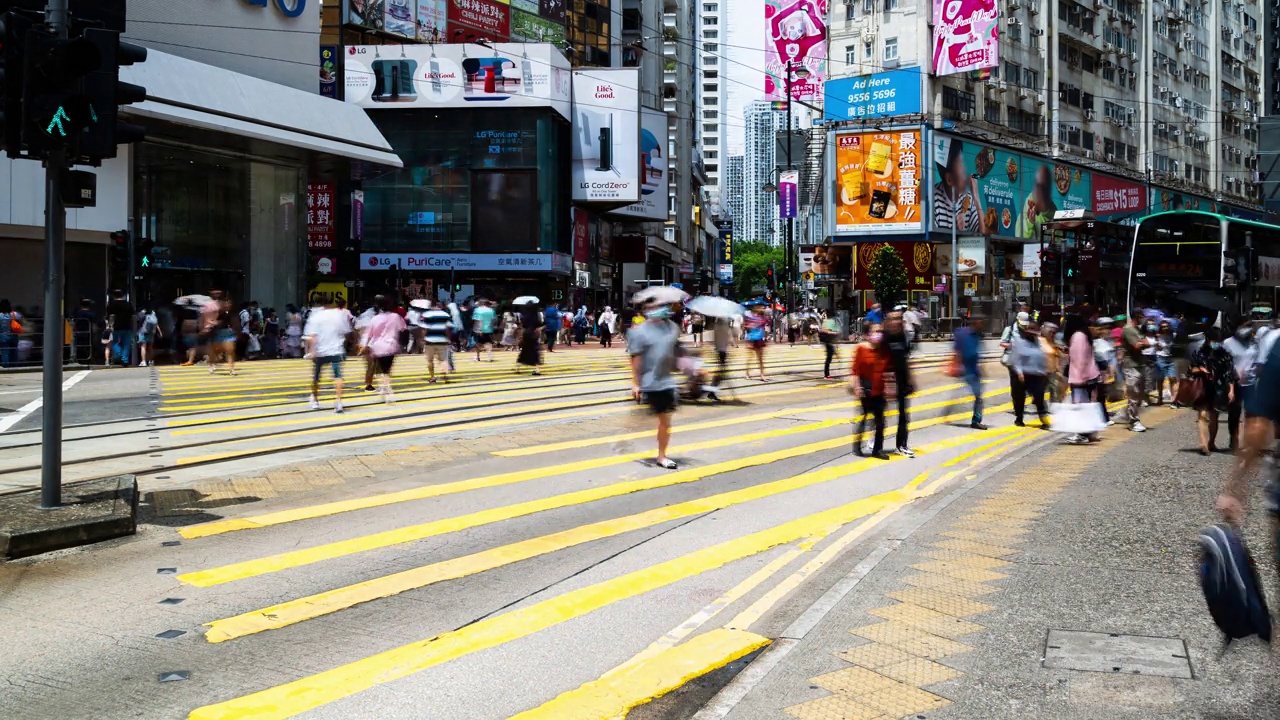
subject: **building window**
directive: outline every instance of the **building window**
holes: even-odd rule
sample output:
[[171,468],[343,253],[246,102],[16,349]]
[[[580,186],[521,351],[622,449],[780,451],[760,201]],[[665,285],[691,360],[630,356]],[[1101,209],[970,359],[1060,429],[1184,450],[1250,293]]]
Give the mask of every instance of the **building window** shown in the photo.
[[848,45],[845,49],[845,61],[846,65],[852,66],[856,65],[858,61],[857,56],[857,45]]
[[718,11],[718,5],[714,3],[704,3],[703,8],[704,8],[704,12],[713,13]]
[[944,109],[955,112],[972,114],[976,106],[976,96],[972,93],[961,91],[949,86],[944,86],[943,91],[943,103]]
[[708,150],[703,152],[704,159],[718,159],[718,151],[712,150]]
[[995,102],[987,102],[984,107],[984,120],[990,123],[998,125],[1001,124],[1001,108],[999,104]]
[[717,92],[718,88],[717,84],[713,83],[707,83],[703,85],[703,91],[710,93]]
[[[718,119],[718,110],[704,110],[703,115],[704,119]],[[708,98],[714,101],[714,98]]]
[[884,53],[883,57],[886,62],[894,62],[896,63],[899,57],[898,50],[898,40],[895,36],[894,38],[886,38],[884,45]]
[[864,58],[868,60],[873,59],[874,55],[874,47],[872,41],[864,41],[863,46],[864,44]]
[[704,70],[703,73],[704,78],[711,79],[717,78],[718,74],[718,70]]
[[703,37],[706,39],[718,39],[718,30],[703,30]]
[[704,52],[714,53],[718,52],[718,43],[704,43],[703,48]]
[[718,124],[710,123],[712,124],[704,124],[703,127],[704,132],[711,133],[717,132],[719,128]]
[[852,0],[848,0],[845,4],[845,20],[848,21],[855,19],[856,15],[855,5]]
[[710,17],[704,17],[703,22],[704,26],[714,26],[718,25],[718,17],[712,16]]
[[714,146],[718,145],[718,138],[714,137],[705,137],[703,140],[703,144],[707,146]]
[[714,173],[718,172],[718,164],[706,164],[705,168],[708,173]]

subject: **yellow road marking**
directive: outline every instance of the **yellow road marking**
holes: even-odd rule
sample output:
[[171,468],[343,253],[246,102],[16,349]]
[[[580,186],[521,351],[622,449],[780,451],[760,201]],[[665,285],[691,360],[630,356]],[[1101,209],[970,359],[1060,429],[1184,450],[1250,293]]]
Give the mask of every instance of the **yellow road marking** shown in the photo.
[[[417,500],[476,489],[493,487],[616,465],[647,457],[653,453],[645,451],[580,461],[418,488],[375,496],[345,500],[242,518],[235,518],[182,528],[178,531],[184,538],[191,539],[240,530],[264,527],[358,510]],[[719,447],[732,442],[751,442],[857,422],[855,418],[838,419],[685,445],[670,449],[672,453]],[[949,400],[922,405],[912,409],[917,412],[951,405],[955,401]],[[827,441],[819,444],[825,448],[839,446]],[[695,469],[678,472],[665,477],[679,476]],[[983,396],[999,394],[1005,390],[993,390]],[[885,417],[896,415],[897,410],[889,410]],[[813,446],[804,446],[804,452],[812,451]]]
[[242,720],[292,717],[362,691],[489,648],[522,638],[621,601],[686,579],[801,538],[832,532],[847,523],[874,513],[902,497],[900,491],[890,491],[775,526],[509,612],[476,622],[460,629],[379,653],[311,676],[217,704],[201,707],[190,713],[191,720]]
[[[476,574],[509,564],[574,546],[675,520],[789,492],[849,476],[867,469],[881,467],[882,460],[861,459],[853,462],[613,519],[606,520],[428,565],[286,602],[270,607],[207,623],[206,640],[214,643],[291,625],[372,601],[440,582]],[[947,439],[919,448],[918,453],[927,454],[971,443],[991,436],[1008,434],[1010,429],[996,429]]]
[[733,630],[717,629],[699,636],[683,645],[664,650],[649,663],[638,663],[619,670],[564,694],[538,708],[513,716],[512,720],[622,720],[630,709],[675,690],[695,678],[720,668],[769,644],[770,639],[751,633]]

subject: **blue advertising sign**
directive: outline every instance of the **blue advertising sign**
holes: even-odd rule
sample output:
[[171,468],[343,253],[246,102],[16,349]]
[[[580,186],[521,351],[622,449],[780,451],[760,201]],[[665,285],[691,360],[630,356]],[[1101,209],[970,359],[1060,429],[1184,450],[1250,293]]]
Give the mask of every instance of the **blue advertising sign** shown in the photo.
[[921,92],[921,72],[919,67],[827,81],[825,92],[825,119],[830,121],[897,116],[920,113],[922,109]]

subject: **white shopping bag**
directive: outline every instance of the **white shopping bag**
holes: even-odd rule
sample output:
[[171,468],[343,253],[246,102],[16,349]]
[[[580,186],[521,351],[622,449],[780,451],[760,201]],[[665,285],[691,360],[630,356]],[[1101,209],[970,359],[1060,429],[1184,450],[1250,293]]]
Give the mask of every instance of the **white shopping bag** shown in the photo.
[[1078,404],[1054,403],[1050,405],[1051,421],[1051,431],[1075,434],[1090,434],[1103,430],[1106,426],[1100,405],[1092,402]]

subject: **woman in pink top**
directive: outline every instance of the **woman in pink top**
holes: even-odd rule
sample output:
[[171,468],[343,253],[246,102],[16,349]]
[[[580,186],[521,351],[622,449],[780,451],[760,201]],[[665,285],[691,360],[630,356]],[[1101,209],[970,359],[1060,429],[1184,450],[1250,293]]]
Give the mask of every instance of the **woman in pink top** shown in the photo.
[[389,297],[384,297],[378,314],[373,317],[367,329],[366,349],[374,360],[375,370],[379,384],[379,391],[386,403],[394,402],[391,381],[391,372],[395,357],[400,350],[400,336],[407,328],[404,318],[396,312],[394,305]]
[[[1068,383],[1071,389],[1072,403],[1077,404],[1092,402],[1095,397],[1097,384],[1100,378],[1100,372],[1094,355],[1092,341],[1086,320],[1077,315],[1067,317],[1065,332],[1068,346]],[[1072,435],[1067,441],[1073,444],[1084,444],[1097,438],[1096,433],[1086,437],[1080,434]]]

